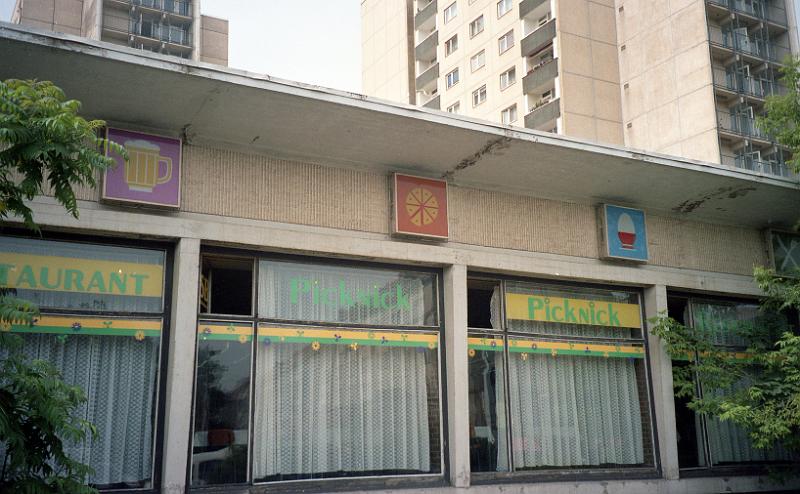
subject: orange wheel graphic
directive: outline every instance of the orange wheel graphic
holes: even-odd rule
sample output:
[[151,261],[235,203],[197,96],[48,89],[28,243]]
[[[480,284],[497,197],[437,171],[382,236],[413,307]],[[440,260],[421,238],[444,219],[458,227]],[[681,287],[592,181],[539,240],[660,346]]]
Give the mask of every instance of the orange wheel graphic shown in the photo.
[[411,190],[406,197],[405,204],[407,213],[412,224],[418,226],[432,224],[436,219],[439,212],[439,205],[438,201],[431,191],[424,187],[418,187]]

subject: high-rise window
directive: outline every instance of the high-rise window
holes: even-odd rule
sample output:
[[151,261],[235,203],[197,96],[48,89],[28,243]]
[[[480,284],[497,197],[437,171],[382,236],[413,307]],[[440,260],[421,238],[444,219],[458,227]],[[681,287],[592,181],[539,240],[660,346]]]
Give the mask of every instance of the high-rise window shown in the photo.
[[459,82],[459,69],[457,68],[449,72],[446,76],[446,86],[448,89],[450,88]]
[[511,67],[511,68],[507,70],[500,74],[500,89],[503,90],[516,82],[516,74],[515,67]]
[[472,96],[473,106],[477,106],[485,102],[487,98],[487,94],[486,85],[483,85],[474,91],[473,90]]
[[480,33],[484,30],[484,17],[485,16],[481,15],[470,23],[469,28],[470,37],[473,37]]
[[500,0],[497,4],[497,14],[498,18],[503,16],[511,10],[513,6],[513,0]]
[[482,50],[470,58],[470,63],[471,71],[473,72],[485,66],[485,50]]
[[457,2],[454,2],[444,9],[443,15],[444,19],[444,23],[448,23],[451,20],[457,16]]
[[501,122],[507,125],[512,123],[517,120],[517,105],[515,104],[501,111]]
[[446,111],[450,113],[459,113],[460,109],[460,102],[456,102],[447,107]]
[[445,56],[448,56],[454,52],[458,49],[458,37],[456,34],[445,42]]
[[498,39],[499,53],[501,54],[505,52],[511,48],[514,44],[514,38],[513,29],[506,33]]

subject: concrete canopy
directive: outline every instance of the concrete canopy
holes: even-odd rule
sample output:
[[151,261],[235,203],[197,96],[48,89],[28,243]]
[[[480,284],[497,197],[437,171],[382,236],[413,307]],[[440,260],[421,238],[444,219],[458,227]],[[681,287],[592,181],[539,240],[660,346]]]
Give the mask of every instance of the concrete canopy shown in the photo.
[[182,60],[77,37],[0,23],[0,78],[53,80],[72,98],[82,101],[84,115],[105,120],[111,124],[183,137],[188,143],[213,146],[383,173],[401,171],[434,177],[446,177],[451,184],[586,204],[608,202],[643,208],[650,212],[694,220],[762,228],[790,228],[800,217],[800,183],[792,180],[770,177],[717,165],[573,139],[526,129],[513,128],[436,111],[373,99],[360,95],[292,82],[213,65]]

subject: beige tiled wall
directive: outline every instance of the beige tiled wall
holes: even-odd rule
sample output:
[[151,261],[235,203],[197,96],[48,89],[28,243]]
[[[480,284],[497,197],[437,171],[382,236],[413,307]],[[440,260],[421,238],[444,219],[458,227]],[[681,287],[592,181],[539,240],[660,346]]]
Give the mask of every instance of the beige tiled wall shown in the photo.
[[362,0],[361,7],[362,69],[362,92],[367,95],[393,101],[410,103],[410,92],[414,93],[414,87],[409,84],[414,75],[409,73],[409,63],[413,64],[413,60],[409,60],[407,4],[407,0]]
[[[385,234],[390,232],[391,210],[391,184],[389,175],[343,169],[224,150],[184,145],[181,210],[190,212]],[[451,186],[449,192],[450,241],[456,243],[589,258],[598,258],[596,207],[504,193]],[[649,214],[647,220],[651,265],[750,275],[754,265],[768,263],[765,243],[760,231],[753,229],[703,223]],[[76,194],[80,200],[98,200],[100,191],[82,188]]]
[[227,20],[204,15],[201,18],[201,36],[200,61],[228,66],[228,46],[229,26]]
[[82,24],[83,0],[25,0],[19,19],[21,25],[76,35],[82,35]]

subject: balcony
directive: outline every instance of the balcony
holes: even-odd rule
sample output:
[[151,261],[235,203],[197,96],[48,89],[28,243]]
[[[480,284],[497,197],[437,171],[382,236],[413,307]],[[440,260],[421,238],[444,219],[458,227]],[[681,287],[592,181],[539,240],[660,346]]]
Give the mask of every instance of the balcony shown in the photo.
[[730,96],[742,95],[751,98],[762,100],[771,95],[783,95],[787,94],[788,90],[785,86],[767,77],[762,77],[750,76],[745,74],[728,72],[720,68],[714,67],[713,72],[714,85],[719,93],[726,93]]
[[525,18],[529,14],[542,5],[549,2],[549,0],[523,0],[519,6],[519,15],[520,19]]
[[439,110],[441,109],[440,104],[440,95],[436,94],[425,103],[421,106],[432,109]]
[[191,31],[182,27],[167,25],[161,25],[149,22],[131,22],[130,33],[136,37],[163,42],[190,48],[192,44],[192,38]]
[[757,127],[755,119],[744,113],[733,113],[723,110],[717,110],[717,120],[720,133],[728,137],[738,137],[745,138],[749,140],[757,140],[768,145],[772,140],[769,135]]
[[706,0],[710,16],[714,18],[728,17],[731,11],[735,13],[758,20],[766,21],[776,26],[786,28],[788,25],[787,11],[770,1],[766,4],[758,2],[746,2],[742,0]]
[[192,17],[192,7],[191,2],[184,0],[106,0],[107,3],[121,5],[128,7],[132,5],[143,10],[149,10],[159,14],[166,14],[180,18],[186,21],[190,21]]
[[733,167],[747,170],[761,174],[786,178],[793,180],[799,180],[800,176],[793,172],[783,160],[761,158],[760,154],[752,153],[745,153],[732,156],[726,155],[722,155],[722,164]]
[[523,77],[523,94],[542,93],[545,86],[552,86],[555,78],[558,76],[558,59],[550,59],[540,62],[529,70],[528,74]]
[[523,57],[529,56],[539,51],[552,42],[556,35],[556,28],[555,19],[553,18],[524,37],[520,45],[521,47],[521,53]]
[[415,56],[418,61],[433,61],[436,57],[436,51],[438,44],[438,31],[434,31],[431,35],[428,36],[415,47]]
[[436,63],[420,74],[416,79],[416,91],[426,91],[430,93],[436,86],[439,75],[439,64]]
[[435,22],[436,14],[438,9],[437,0],[432,0],[415,14],[414,24],[415,22],[415,29],[428,31],[435,28]]
[[534,107],[525,117],[525,127],[532,129],[543,130],[556,124],[554,123],[560,115],[560,109],[559,98],[541,102]]
[[731,55],[736,54],[740,55],[744,58],[757,62],[762,60],[766,60],[778,64],[782,63],[786,57],[791,55],[790,49],[770,41],[765,40],[746,35],[743,32],[723,31],[719,26],[709,25],[709,39],[712,46],[712,55],[714,55],[714,49],[717,48],[717,55],[721,54],[723,59]]

